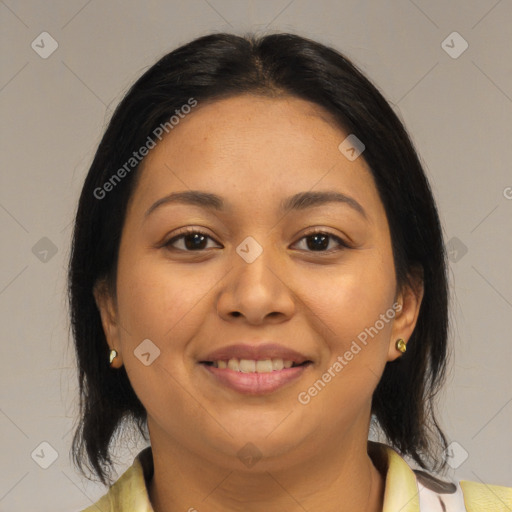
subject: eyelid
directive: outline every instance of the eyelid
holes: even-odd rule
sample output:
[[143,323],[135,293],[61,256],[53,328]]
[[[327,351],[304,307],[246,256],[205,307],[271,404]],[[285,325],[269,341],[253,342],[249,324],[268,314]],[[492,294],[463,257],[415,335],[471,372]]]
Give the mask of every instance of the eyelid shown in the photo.
[[[315,235],[325,235],[336,241],[340,247],[343,247],[344,249],[353,247],[348,242],[341,237],[324,228],[316,227],[318,228],[310,228],[303,233],[297,241],[292,244],[293,245],[297,244],[307,237]],[[205,231],[204,228],[195,228],[190,226],[181,229],[174,233],[173,236],[168,239],[161,244],[162,247],[169,247],[174,242],[189,234],[199,234],[214,241],[217,245],[223,246],[219,242]],[[304,251],[306,252],[322,254],[330,254],[342,250],[338,248],[339,249],[332,249],[324,251]],[[195,251],[189,251],[180,249],[172,248],[180,252],[197,253],[205,252],[207,249],[203,249]]]
[[325,234],[338,239],[345,243],[345,242],[341,237],[341,236],[330,231],[329,228],[317,227],[312,227],[314,228],[309,228],[303,233],[301,238],[317,234]]
[[[188,226],[190,227],[181,228],[170,237],[165,239],[161,246],[162,247],[170,246],[172,241],[174,242],[183,237],[190,234],[199,234],[204,236],[214,241],[216,244],[221,245],[215,238],[205,231],[204,228],[195,228]],[[201,251],[181,251],[184,252],[203,252]]]
[[[311,228],[307,230],[301,236],[293,245],[301,241],[305,238],[315,235],[325,235],[337,241],[338,245],[345,249],[352,248],[351,244],[340,236],[331,232],[329,229],[317,227],[318,228]],[[330,254],[341,249],[331,249],[326,251],[307,251],[305,252],[324,254]]]

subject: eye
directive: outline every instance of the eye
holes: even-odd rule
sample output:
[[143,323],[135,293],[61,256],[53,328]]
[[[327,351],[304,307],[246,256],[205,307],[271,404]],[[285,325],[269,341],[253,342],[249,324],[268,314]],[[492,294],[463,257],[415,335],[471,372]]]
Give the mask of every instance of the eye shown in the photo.
[[[206,249],[208,239],[213,240],[210,236],[200,230],[187,228],[177,235],[172,238],[162,246],[172,249],[175,249],[186,252],[198,252]],[[181,242],[181,247],[177,247],[177,242]]]
[[[315,252],[329,252],[327,253],[335,252],[342,249],[338,247],[345,248],[351,247],[343,240],[339,237],[328,232],[318,230],[316,231],[310,232],[303,236],[300,241],[306,240],[306,245],[308,251]],[[333,249],[325,250],[330,246],[330,241],[337,241],[338,249]]]
[[[191,228],[187,228],[166,242],[163,246],[172,249],[185,252],[198,252],[207,250],[208,240],[215,241],[208,234],[197,229]],[[305,234],[297,243],[305,241],[306,249],[301,249],[311,252],[326,252],[330,253],[335,252],[344,248],[349,248],[350,246],[338,236],[325,231],[318,230]],[[338,247],[333,249],[329,247],[334,240]],[[181,247],[177,246],[179,242]]]

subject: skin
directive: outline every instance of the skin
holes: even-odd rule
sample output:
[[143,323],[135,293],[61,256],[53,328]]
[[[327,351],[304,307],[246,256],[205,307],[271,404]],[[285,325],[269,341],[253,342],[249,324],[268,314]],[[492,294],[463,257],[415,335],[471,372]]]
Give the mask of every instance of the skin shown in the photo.
[[[321,107],[293,97],[267,98],[249,94],[198,105],[148,154],[128,208],[121,240],[115,296],[100,282],[94,289],[108,343],[119,352],[113,367],[125,366],[132,386],[147,410],[155,473],[148,490],[155,512],[167,512],[194,509],[200,511],[382,511],[384,480],[366,451],[372,395],[386,364],[401,355],[394,345],[398,338],[409,339],[416,323],[423,292],[422,284],[397,290],[389,228],[384,208],[363,156],[350,162],[337,148],[347,136]],[[314,361],[299,379],[267,396],[247,396],[220,385],[197,361],[210,351],[231,344],[270,340],[303,353]],[[308,389],[345,352],[364,329],[371,326],[396,302],[403,307],[306,406],[298,402],[297,394]],[[283,214],[278,208],[281,200],[301,191],[337,191],[355,199],[365,210],[366,218],[348,205],[333,202]],[[214,211],[195,205],[173,203],[160,206],[145,217],[148,208],[168,193],[197,189],[221,195],[227,204],[225,211]],[[187,250],[185,237],[164,246],[187,225],[209,235],[200,250]],[[133,352],[144,339],[149,339],[161,350],[158,359],[145,367]],[[252,264],[241,258],[235,248],[249,235],[264,249]],[[329,233],[350,245],[346,249],[334,238],[327,238],[329,246],[315,250],[314,241],[304,235],[309,228]],[[256,446],[262,458],[250,468],[244,465],[236,453],[249,442]]]

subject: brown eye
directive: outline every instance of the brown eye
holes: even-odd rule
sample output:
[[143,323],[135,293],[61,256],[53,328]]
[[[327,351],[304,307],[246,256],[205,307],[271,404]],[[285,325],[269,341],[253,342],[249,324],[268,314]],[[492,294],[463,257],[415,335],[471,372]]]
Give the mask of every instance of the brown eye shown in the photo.
[[[345,248],[349,248],[348,244],[344,242],[341,238],[330,233],[322,231],[317,231],[306,234],[301,240],[306,240],[306,250],[313,252],[334,252],[341,249],[339,247]],[[328,249],[331,241],[336,241],[338,248]]]
[[[196,252],[205,250],[208,242],[208,239],[213,240],[210,236],[203,232],[196,230],[188,230],[172,238],[163,245],[166,247],[187,252]],[[180,247],[175,246],[178,242],[182,242]]]

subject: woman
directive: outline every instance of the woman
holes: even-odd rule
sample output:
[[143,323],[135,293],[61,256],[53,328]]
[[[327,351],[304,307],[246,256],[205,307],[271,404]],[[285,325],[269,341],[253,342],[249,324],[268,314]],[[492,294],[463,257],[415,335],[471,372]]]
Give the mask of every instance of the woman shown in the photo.
[[[404,128],[380,93],[349,61],[333,49],[295,35],[279,34],[263,37],[217,34],[202,37],[164,56],[134,84],[113,115],[85,181],[77,213],[69,275],[71,312],[79,369],[81,420],[73,441],[74,460],[81,469],[87,460],[104,484],[109,483],[109,443],[124,420],[132,419],[151,443],[90,511],[270,511],[279,510],[338,511],[499,510],[512,506],[511,489],[472,482],[446,483],[406,464],[405,455],[426,471],[443,469],[446,442],[433,414],[433,398],[443,379],[447,349],[447,288],[444,245],[436,206],[422,167]],[[386,438],[387,444],[367,441],[372,417]]]

